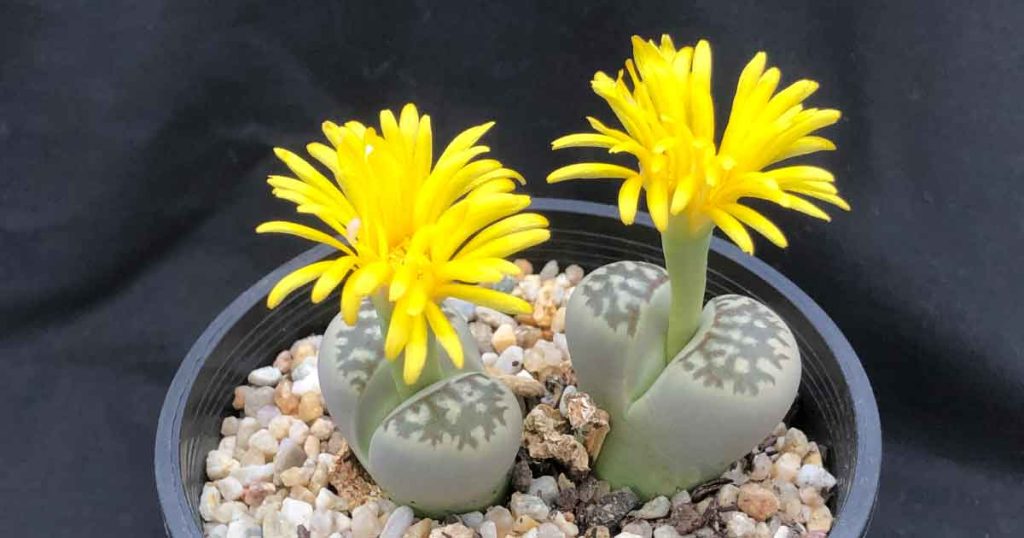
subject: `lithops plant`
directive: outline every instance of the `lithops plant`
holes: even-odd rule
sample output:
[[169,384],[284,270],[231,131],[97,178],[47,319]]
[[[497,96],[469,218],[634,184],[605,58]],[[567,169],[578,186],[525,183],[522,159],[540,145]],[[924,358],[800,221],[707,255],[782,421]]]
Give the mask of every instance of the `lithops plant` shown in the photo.
[[636,158],[636,168],[608,163],[577,163],[550,173],[548,182],[599,178],[624,179],[619,194],[620,219],[626,224],[633,224],[641,191],[645,191],[648,211],[661,235],[666,268],[639,262],[619,261],[593,271],[577,287],[567,306],[566,336],[581,390],[589,392],[611,415],[611,431],[594,469],[616,486],[628,485],[646,498],[690,487],[716,475],[762,440],[783,417],[797,394],[801,372],[799,350],[791,332],[779,315],[753,298],[731,295],[716,297],[704,305],[708,254],[712,230],[717,227],[747,253],[754,252],[748,226],[782,248],[788,244],[780,230],[759,212],[739,201],[746,198],[762,199],[827,221],[829,217],[806,198],[821,200],[847,210],[849,206],[837,194],[832,174],[819,167],[803,165],[772,166],[796,156],[835,148],[831,142],[812,133],[839,120],[838,110],[804,108],[802,104],[817,88],[817,83],[803,79],[776,93],[780,75],[778,68],[765,69],[766,55],[758,52],[741,73],[726,129],[716,146],[711,83],[711,50],[706,40],[678,50],[667,35],[658,43],[633,37],[633,57],[616,79],[598,71],[591,86],[608,103],[623,127],[617,130],[589,117],[594,133],[572,134],[553,141],[553,148],[594,147]]
[[433,164],[430,119],[408,104],[397,118],[387,109],[380,114],[380,131],[356,122],[322,125],[331,146],[315,143],[306,147],[311,155],[334,174],[333,182],[300,157],[280,148],[276,152],[296,177],[270,176],[275,195],[296,204],[299,213],[315,215],[330,229],[328,233],[295,223],[275,221],[262,224],[256,231],[292,234],[335,247],[342,256],[308,265],[284,277],[269,294],[268,305],[273,309],[285,295],[312,281],[311,300],[319,303],[341,284],[341,312],[328,326],[318,356],[319,382],[331,416],[363,466],[392,499],[431,516],[478,510],[496,502],[505,492],[522,434],[522,414],[516,397],[502,384],[483,373],[475,343],[462,316],[445,307],[448,298],[467,301],[510,313],[527,313],[533,309],[526,301],[481,285],[498,282],[521,271],[505,257],[548,239],[547,220],[537,214],[519,213],[531,203],[528,196],[512,193],[522,176],[493,159],[475,159],[489,149],[475,144],[493,124],[480,125],[460,133]]

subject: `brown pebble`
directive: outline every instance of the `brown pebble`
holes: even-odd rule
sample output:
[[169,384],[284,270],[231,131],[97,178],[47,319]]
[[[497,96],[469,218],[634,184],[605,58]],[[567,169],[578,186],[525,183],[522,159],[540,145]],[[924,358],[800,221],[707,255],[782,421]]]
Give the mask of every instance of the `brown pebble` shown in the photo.
[[272,365],[284,374],[287,374],[291,369],[293,362],[292,356],[289,350],[283,350],[278,354]]
[[237,386],[234,391],[234,398],[232,403],[232,407],[236,410],[242,410],[245,405],[245,396],[248,391],[248,387],[244,386]]
[[299,341],[291,348],[290,352],[293,358],[292,367],[296,367],[304,362],[306,359],[315,355],[317,350],[313,344],[307,341]]
[[403,534],[402,538],[425,538],[430,535],[432,520],[430,519],[423,519],[408,528]]
[[284,415],[294,415],[298,409],[300,401],[299,397],[292,393],[292,381],[285,379],[278,383],[274,390],[274,400],[275,404],[281,411]]
[[823,505],[813,509],[811,512],[806,524],[807,529],[813,532],[817,531],[822,532],[827,532],[831,529],[833,522],[833,517],[828,507]]
[[758,521],[766,521],[776,513],[779,509],[780,502],[776,495],[770,490],[758,484],[752,483],[748,483],[740,487],[737,503],[738,507],[745,513]]
[[269,494],[273,494],[276,488],[273,484],[265,482],[257,482],[245,487],[243,495],[243,501],[249,506],[259,506]]
[[306,423],[310,423],[323,416],[324,411],[320,394],[313,392],[306,392],[301,398],[298,407],[298,417]]
[[533,267],[532,263],[525,259],[520,258],[515,260],[513,262],[521,271],[520,277],[532,274],[533,272]]
[[522,534],[524,534],[531,530],[539,526],[539,523],[528,515],[522,515],[515,519],[513,526],[513,531]]

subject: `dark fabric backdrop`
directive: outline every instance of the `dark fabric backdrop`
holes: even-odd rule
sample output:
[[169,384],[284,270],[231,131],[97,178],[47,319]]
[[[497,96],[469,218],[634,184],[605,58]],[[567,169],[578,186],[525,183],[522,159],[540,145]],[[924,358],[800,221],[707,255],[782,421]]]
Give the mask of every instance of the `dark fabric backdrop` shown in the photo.
[[532,193],[614,202],[614,190],[598,184],[545,185],[545,173],[575,156],[547,149],[554,136],[584,127],[584,114],[609,115],[587,85],[595,69],[616,70],[629,52],[629,35],[673,34],[678,42],[713,41],[720,119],[744,62],[762,48],[788,81],[807,76],[823,83],[812,103],[839,107],[845,118],[828,132],[841,150],[820,160],[833,169],[855,210],[827,225],[775,211],[793,246],[781,251],[761,240],[758,254],[801,286],[830,313],[858,350],[877,393],[885,436],[885,462],[874,536],[1020,536],[1024,530],[1024,287],[1021,283],[1024,191],[1021,94],[1024,89],[1024,8],[1018,1],[874,0],[855,2],[574,1],[462,2],[78,1],[4,0],[0,5],[0,354],[4,377],[0,485],[0,536],[154,536],[162,532],[152,473],[152,444],[161,400],[181,358],[209,321],[241,291],[308,245],[282,238],[257,238],[251,229],[262,219],[290,214],[290,207],[271,200],[264,176],[283,169],[270,156],[273,144],[297,149],[319,136],[323,118],[375,121],[377,110],[414,101],[433,116],[438,140],[489,118],[499,122],[487,141],[501,159],[526,174]]

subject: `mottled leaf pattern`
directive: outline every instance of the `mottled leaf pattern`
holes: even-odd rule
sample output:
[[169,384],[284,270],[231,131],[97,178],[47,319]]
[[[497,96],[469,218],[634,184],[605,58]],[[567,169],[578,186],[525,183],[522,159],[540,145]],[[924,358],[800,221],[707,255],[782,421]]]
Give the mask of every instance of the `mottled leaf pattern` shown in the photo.
[[750,298],[736,295],[723,295],[710,300],[715,306],[714,318],[709,328],[694,347],[675,362],[706,386],[724,388],[727,382],[732,383],[733,393],[757,395],[762,384],[774,384],[775,379],[771,369],[781,370],[783,361],[794,360],[798,353],[796,343],[792,334],[781,318],[764,305]]
[[664,269],[650,263],[627,261],[621,261],[606,265],[594,271],[582,286],[585,294],[586,303],[595,317],[604,320],[613,331],[625,326],[628,336],[634,336],[641,309],[648,303],[655,290],[669,279]]
[[476,448],[480,442],[489,440],[498,427],[505,425],[505,413],[508,409],[503,387],[497,382],[480,373],[451,380],[439,389],[410,405],[387,420],[383,426],[384,430],[404,438],[413,439],[435,446],[441,443],[454,443],[459,450],[466,446]]
[[337,367],[340,376],[346,381],[360,394],[364,390],[367,382],[375,369],[384,359],[381,328],[377,320],[375,311],[369,301],[364,301],[359,312],[357,324],[353,327],[346,326],[339,333],[336,340],[338,362]]

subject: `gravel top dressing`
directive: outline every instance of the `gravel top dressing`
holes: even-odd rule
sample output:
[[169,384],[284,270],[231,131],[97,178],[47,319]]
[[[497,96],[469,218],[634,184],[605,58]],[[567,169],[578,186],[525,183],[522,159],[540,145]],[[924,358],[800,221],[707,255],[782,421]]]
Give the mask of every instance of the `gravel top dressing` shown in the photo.
[[564,334],[566,300],[584,274],[580,266],[568,266],[562,273],[552,260],[536,275],[528,262],[517,260],[524,276],[497,285],[534,304],[533,314],[514,317],[459,301],[448,304],[466,316],[488,372],[506,384],[522,401],[525,412],[523,441],[513,472],[512,489],[506,504],[437,521],[417,518],[410,507],[392,504],[366,474],[325,411],[317,374],[318,335],[302,339],[248,375],[247,384],[235,388],[233,406],[239,414],[223,418],[220,446],[206,456],[207,479],[199,501],[205,536],[222,538],[281,537],[343,538],[499,538],[507,536],[530,538],[612,537],[652,538],[825,538],[833,523],[832,515],[826,503],[837,480],[824,468],[825,451],[798,429],[781,424],[745,457],[735,463],[719,478],[669,497],[657,497],[643,504],[630,489],[614,490],[589,472],[610,427],[608,414],[577,388]]

